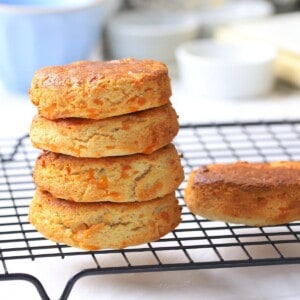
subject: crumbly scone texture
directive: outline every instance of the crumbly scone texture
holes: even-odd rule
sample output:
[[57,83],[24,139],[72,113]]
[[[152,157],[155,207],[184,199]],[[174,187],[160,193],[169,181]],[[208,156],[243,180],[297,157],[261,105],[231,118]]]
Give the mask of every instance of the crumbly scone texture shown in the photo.
[[64,243],[68,245],[88,250],[93,250],[109,248],[115,249],[119,249],[134,245],[140,244],[157,240],[174,229],[180,223],[181,208],[179,205],[174,193],[168,195],[162,198],[144,202],[122,203],[112,203],[108,202],[94,203],[80,203],[67,201],[53,197],[50,193],[37,189],[30,206],[29,219],[36,229],[47,238],[56,242]]
[[177,114],[171,105],[168,104],[163,106],[125,115],[110,118],[101,120],[79,119],[74,118],[54,120],[50,120],[38,115],[33,119],[30,130],[30,136],[33,146],[37,148],[78,157],[93,157],[95,158],[113,156],[120,156],[140,153],[144,153],[148,154],[170,143],[178,132],[179,128]]
[[284,161],[279,162],[263,163],[257,163],[239,162],[231,164],[214,164],[198,168],[190,173],[184,196],[185,201],[190,211],[207,219],[224,221],[232,223],[237,223],[255,226],[262,226],[282,224],[300,219],[300,162]]
[[146,201],[163,196],[172,192],[180,185],[184,177],[183,170],[178,152],[173,144],[170,144],[148,155],[144,154],[137,154],[117,157],[97,158],[79,158],[51,152],[45,152],[40,155],[37,160],[34,169],[34,181],[41,188],[49,192],[55,197],[78,202],[98,202],[102,201],[121,202]]
[[50,119],[55,119],[75,117],[93,119],[101,119],[142,110],[163,105],[169,103],[169,99],[171,95],[171,86],[167,68],[164,63],[152,60],[138,60],[129,58],[125,59],[102,62],[98,61],[81,61],[62,66],[52,66],[43,68],[37,71],[32,79],[31,86],[29,93],[32,103],[37,106],[40,115]]

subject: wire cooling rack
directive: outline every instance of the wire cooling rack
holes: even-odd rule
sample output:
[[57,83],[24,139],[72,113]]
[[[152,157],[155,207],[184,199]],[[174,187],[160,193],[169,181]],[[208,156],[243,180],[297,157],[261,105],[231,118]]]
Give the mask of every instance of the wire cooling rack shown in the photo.
[[[38,152],[32,148],[28,137],[0,140],[0,151],[1,155],[0,174],[0,280],[26,280],[31,282],[37,289],[42,299],[50,299],[40,279],[30,273],[31,269],[30,265],[39,260],[51,257],[60,260],[70,257],[90,257],[92,262],[88,267],[76,271],[65,284],[60,299],[67,299],[75,283],[82,277],[92,275],[198,269],[287,264],[300,263],[300,222],[293,222],[285,225],[265,227],[253,227],[206,220],[190,213],[183,201],[183,191],[190,171],[198,166],[213,163],[227,163],[239,160],[254,162],[285,160],[300,160],[300,121],[280,121],[214,124],[183,125],[174,142],[179,152],[183,154],[182,161],[185,172],[185,180],[176,192],[182,208],[182,222],[173,232],[168,234],[158,241],[122,250],[106,250],[90,252],[83,251],[61,244],[57,244],[44,239],[28,222],[27,217],[28,209],[35,187],[32,181],[32,170]],[[18,271],[18,262],[25,259],[29,264],[25,272]]]

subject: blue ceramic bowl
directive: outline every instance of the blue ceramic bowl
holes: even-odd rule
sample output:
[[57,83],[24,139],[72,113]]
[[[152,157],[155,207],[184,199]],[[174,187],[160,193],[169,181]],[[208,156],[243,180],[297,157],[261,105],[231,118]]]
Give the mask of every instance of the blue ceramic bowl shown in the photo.
[[26,0],[0,0],[0,79],[3,83],[5,88],[11,91],[21,93],[26,93],[29,89],[31,80],[34,72],[42,67],[52,65],[60,65],[75,61],[87,59],[89,58],[93,49],[99,40],[102,28],[103,0]]

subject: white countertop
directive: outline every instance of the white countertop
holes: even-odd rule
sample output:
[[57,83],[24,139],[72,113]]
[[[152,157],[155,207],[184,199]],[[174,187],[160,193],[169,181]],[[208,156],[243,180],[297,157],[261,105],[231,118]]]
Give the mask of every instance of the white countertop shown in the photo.
[[[276,266],[224,269],[196,270],[192,271],[128,274],[120,275],[91,276],[82,279],[76,284],[69,299],[173,299],[204,299],[225,300],[239,299],[248,300],[261,299],[270,300],[278,299],[293,300],[300,299],[300,288],[299,281],[300,265],[288,265],[284,266]],[[173,80],[173,93],[172,102],[180,117],[180,123],[229,121],[246,120],[292,119],[300,118],[300,92],[284,86],[279,87],[270,95],[259,99],[229,100],[216,100],[194,99],[186,95],[178,80]],[[70,276],[82,269],[92,267],[93,265],[89,256],[66,257],[64,260],[52,258],[46,259],[38,259],[33,262],[26,260],[18,260],[11,264],[12,270],[29,270],[41,280],[52,299],[57,299]],[[29,101],[27,96],[21,96],[13,95],[1,90],[0,95],[0,137],[18,137],[28,132],[31,120],[36,111]],[[1,299],[40,299],[31,284],[20,281],[0,282]]]

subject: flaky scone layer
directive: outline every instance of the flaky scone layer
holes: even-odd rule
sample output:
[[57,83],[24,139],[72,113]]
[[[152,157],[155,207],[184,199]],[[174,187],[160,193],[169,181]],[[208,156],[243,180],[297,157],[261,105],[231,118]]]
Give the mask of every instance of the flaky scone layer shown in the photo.
[[68,119],[50,120],[38,115],[32,121],[30,132],[30,136],[33,146],[37,148],[53,152],[65,154],[77,157],[91,157],[95,158],[111,156],[120,156],[140,153],[144,153],[148,154],[170,143],[176,135],[179,129],[177,114],[170,104],[126,115],[119,116],[101,120],[77,119]]
[[180,222],[181,209],[173,192],[162,198],[144,202],[118,203],[105,202],[97,203],[80,203],[67,201],[53,197],[50,193],[37,189],[30,206],[29,219],[36,229],[47,238],[56,242],[64,243],[68,245],[88,250],[93,250],[109,248],[118,249],[157,240],[174,229]]
[[62,66],[52,66],[43,68],[37,71],[32,80],[29,95],[33,104],[37,106],[40,115],[49,119],[55,119],[75,117],[93,119],[102,119],[114,116],[121,115],[167,104],[171,95],[171,86],[167,68],[165,64],[151,60],[138,60],[129,58],[125,59],[102,62],[98,61],[81,61]]
[[179,156],[174,145],[170,144],[148,155],[140,154],[116,157],[98,158],[79,158],[51,152],[44,152],[37,159],[34,170],[34,180],[36,184],[56,197],[79,202],[98,202],[103,201],[122,202],[145,201],[160,197],[175,191],[182,181],[184,175]]

